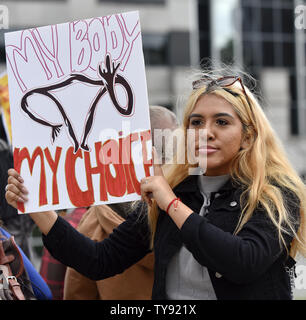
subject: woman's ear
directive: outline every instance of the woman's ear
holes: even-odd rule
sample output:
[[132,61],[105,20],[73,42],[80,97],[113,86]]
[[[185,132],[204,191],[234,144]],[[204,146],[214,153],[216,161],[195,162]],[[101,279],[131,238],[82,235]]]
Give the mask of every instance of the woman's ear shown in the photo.
[[249,147],[251,143],[251,136],[249,134],[245,135],[242,139],[241,145],[241,149],[245,149]]

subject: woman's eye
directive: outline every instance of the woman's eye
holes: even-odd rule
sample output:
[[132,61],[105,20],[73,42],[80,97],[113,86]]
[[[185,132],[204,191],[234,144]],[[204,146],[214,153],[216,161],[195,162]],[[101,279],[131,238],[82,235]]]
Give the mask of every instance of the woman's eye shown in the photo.
[[203,123],[203,121],[199,119],[193,119],[192,121],[191,119],[190,125],[194,127],[201,126]]
[[223,119],[217,119],[216,122],[218,125],[224,126],[228,124],[228,121]]

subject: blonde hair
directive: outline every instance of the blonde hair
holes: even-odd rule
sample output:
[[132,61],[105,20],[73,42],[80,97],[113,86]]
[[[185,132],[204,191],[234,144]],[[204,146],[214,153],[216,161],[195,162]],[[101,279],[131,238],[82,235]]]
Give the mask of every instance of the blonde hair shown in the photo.
[[[242,209],[239,221],[234,232],[235,235],[242,229],[244,225],[252,216],[254,210],[260,206],[265,210],[267,216],[277,228],[279,240],[289,253],[283,235],[285,233],[294,236],[291,244],[290,255],[294,258],[299,251],[306,258],[306,189],[304,184],[289,162],[281,143],[266,117],[255,96],[245,86],[250,104],[243,93],[241,86],[238,81],[225,90],[218,88],[211,93],[226,99],[231,104],[241,121],[243,128],[243,135],[249,139],[248,147],[240,150],[232,161],[231,172],[232,179],[245,186],[240,200]],[[164,167],[164,174],[172,189],[187,177],[190,166],[186,158],[185,164],[172,164]],[[185,108],[183,120],[183,127],[186,144],[187,130],[189,123],[189,117],[199,98],[205,93],[206,88],[203,84],[201,88],[193,90],[190,95]],[[299,221],[295,221],[286,208],[286,202],[281,189],[296,195],[299,208]],[[152,237],[151,246],[153,244],[158,214],[158,208],[156,202],[149,210],[149,222]],[[295,225],[299,222],[298,232]]]

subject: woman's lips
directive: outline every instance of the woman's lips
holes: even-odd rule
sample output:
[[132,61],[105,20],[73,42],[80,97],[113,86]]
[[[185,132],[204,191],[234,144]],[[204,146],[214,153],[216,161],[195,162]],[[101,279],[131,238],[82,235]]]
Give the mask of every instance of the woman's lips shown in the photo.
[[207,146],[203,146],[205,147],[199,147],[198,150],[199,154],[208,154],[206,155],[212,154],[218,151],[218,149],[213,147]]

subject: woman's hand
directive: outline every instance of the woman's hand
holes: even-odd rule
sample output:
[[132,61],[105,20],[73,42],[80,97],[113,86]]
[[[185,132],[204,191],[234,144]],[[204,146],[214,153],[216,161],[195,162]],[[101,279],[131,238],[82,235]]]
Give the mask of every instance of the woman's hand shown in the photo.
[[[148,177],[141,180],[141,193],[142,199],[146,201],[150,206],[152,203],[151,197],[156,200],[157,204],[161,210],[166,211],[168,207],[172,200],[176,198],[176,196],[169,185],[163,174],[162,169],[160,165],[155,163],[154,159],[157,159],[157,154],[155,149],[153,147],[153,160],[154,176]],[[168,214],[180,230],[186,220],[194,211],[179,200],[177,207],[171,206],[169,207]]]
[[[23,186],[24,180],[15,169],[8,169],[8,183],[6,187],[6,192],[5,197],[7,202],[12,206],[17,209],[18,202],[22,202],[24,203],[28,200],[27,195],[28,195],[28,191],[24,185]],[[47,235],[50,230],[57,219],[57,215],[55,211],[48,211],[46,212],[42,212],[30,213],[31,218],[32,218],[43,234]]]
[[9,169],[8,172],[8,183],[6,187],[6,190],[5,197],[8,204],[17,209],[17,203],[20,202],[25,202],[28,200],[27,196],[28,192],[24,185],[23,186],[24,181],[17,171],[14,169]]
[[152,204],[151,198],[154,198],[158,205],[160,209],[166,211],[167,208],[170,202],[176,197],[164,176],[162,170],[161,165],[155,163],[154,159],[157,159],[157,154],[155,148],[153,148],[153,160],[154,176],[143,178],[141,181],[141,193],[142,199],[150,205]]

